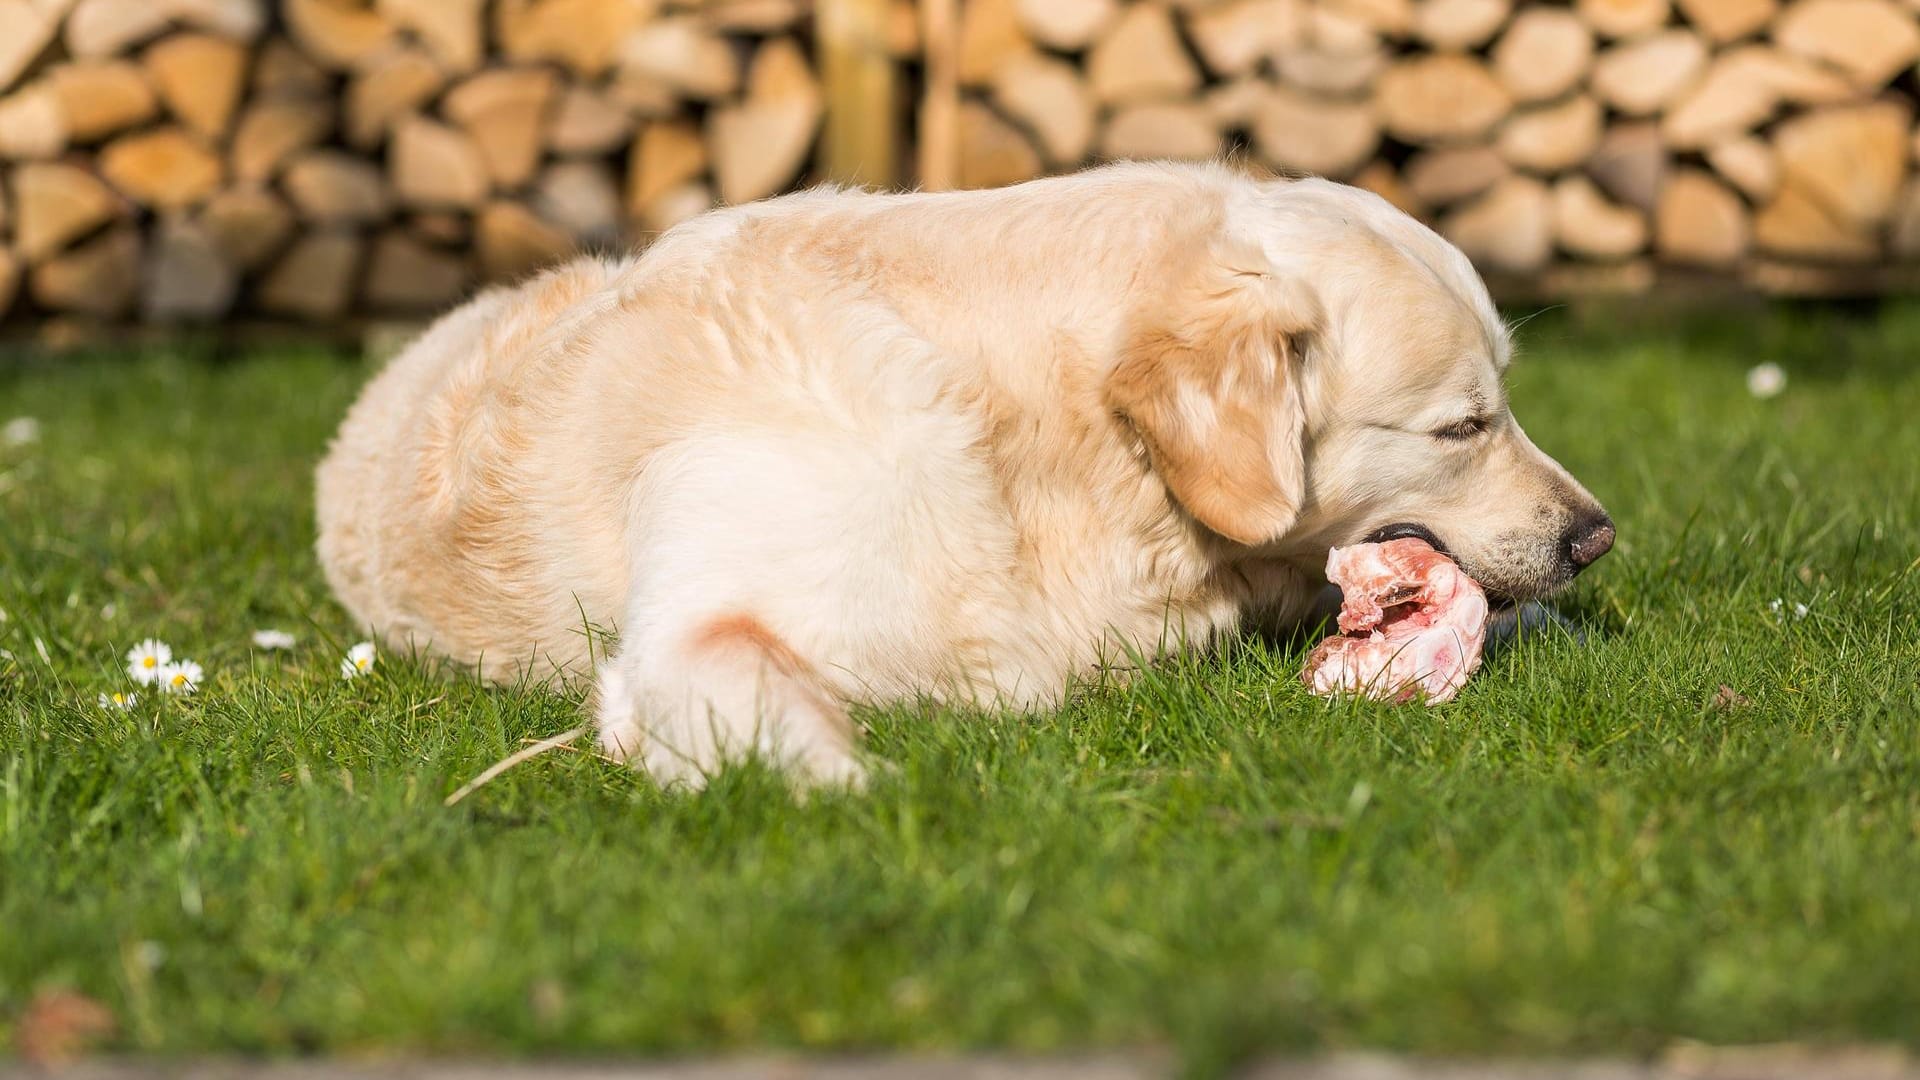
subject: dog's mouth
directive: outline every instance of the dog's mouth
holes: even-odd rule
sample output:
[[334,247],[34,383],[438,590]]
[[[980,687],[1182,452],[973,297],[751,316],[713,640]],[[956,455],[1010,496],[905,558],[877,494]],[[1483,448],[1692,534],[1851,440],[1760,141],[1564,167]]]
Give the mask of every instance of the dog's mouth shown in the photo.
[[1371,543],[1383,543],[1394,540],[1408,538],[1420,539],[1437,551],[1451,559],[1458,561],[1448,547],[1428,527],[1410,522],[1401,522],[1381,526],[1365,536],[1362,542]]
[[1396,522],[1375,529],[1362,539],[1367,543],[1380,543],[1407,538],[1419,539],[1460,566],[1485,592],[1489,607],[1495,611],[1516,607],[1521,603],[1520,599],[1503,591],[1490,588],[1428,527],[1414,522]]

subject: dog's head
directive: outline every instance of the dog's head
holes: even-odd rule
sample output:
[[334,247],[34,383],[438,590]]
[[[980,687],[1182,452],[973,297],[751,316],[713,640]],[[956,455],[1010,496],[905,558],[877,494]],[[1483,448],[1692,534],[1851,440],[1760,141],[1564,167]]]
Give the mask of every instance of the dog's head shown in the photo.
[[1509,410],[1501,378],[1511,355],[1506,329],[1468,259],[1440,237],[1372,194],[1311,179],[1248,186],[1243,197],[1230,199],[1207,236],[1176,256],[1171,289],[1159,309],[1139,321],[1107,383],[1107,403],[1139,432],[1167,489],[1196,521],[1229,540],[1306,563],[1322,561],[1328,546],[1414,535],[1451,554],[1488,591],[1514,600],[1542,596],[1563,585],[1611,547],[1614,527],[1596,500],[1529,440]]

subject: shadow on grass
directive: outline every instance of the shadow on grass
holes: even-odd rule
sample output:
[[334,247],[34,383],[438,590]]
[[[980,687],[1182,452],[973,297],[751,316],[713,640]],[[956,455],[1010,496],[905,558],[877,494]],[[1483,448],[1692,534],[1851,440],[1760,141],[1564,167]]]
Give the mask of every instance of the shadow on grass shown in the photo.
[[1915,374],[1906,344],[1920,334],[1920,302],[1910,298],[1766,301],[1751,297],[1709,307],[1681,306],[1680,301],[1656,302],[1599,299],[1545,309],[1514,308],[1507,313],[1512,323],[1525,325],[1516,335],[1522,355],[1571,354],[1598,358],[1652,345],[1694,361],[1704,361],[1742,370],[1764,362],[1780,363],[1796,378],[1832,383],[1857,376],[1903,378]]

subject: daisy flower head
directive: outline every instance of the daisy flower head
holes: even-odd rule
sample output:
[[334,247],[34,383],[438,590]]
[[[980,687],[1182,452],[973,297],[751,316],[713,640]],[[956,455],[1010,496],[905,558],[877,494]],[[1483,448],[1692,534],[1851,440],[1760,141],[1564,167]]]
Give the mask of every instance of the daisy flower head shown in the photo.
[[342,677],[350,680],[371,673],[377,658],[375,646],[371,641],[364,641],[352,646],[341,663],[341,671]]
[[38,441],[41,434],[41,425],[34,417],[20,416],[8,420],[4,425],[0,425],[0,442],[10,447],[21,447]]
[[1758,399],[1769,399],[1779,395],[1786,388],[1787,376],[1782,367],[1776,363],[1766,362],[1749,369],[1746,378],[1747,389],[1752,396]]
[[138,705],[139,695],[133,692],[114,692],[112,693],[101,693],[98,698],[99,707],[106,710],[119,711],[127,711]]
[[165,665],[160,671],[158,684],[162,692],[169,694],[191,694],[196,692],[204,674],[202,667],[193,661],[184,660],[179,662]]
[[126,657],[128,674],[137,684],[152,685],[159,677],[162,669],[166,667],[172,659],[171,647],[158,640],[149,638],[141,641],[129,651]]
[[266,650],[288,650],[294,647],[296,640],[293,634],[276,629],[262,629],[254,632],[251,637],[252,642],[255,647]]

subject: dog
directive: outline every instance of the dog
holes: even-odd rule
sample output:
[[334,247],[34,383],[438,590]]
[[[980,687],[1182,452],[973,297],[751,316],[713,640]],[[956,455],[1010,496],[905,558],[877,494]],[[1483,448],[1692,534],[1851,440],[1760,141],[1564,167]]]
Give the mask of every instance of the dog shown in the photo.
[[[1296,620],[1315,604],[1329,547],[1415,534],[1449,554],[1494,596],[1519,602],[1552,593],[1611,547],[1615,528],[1596,500],[1522,433],[1502,390],[1512,345],[1483,283],[1457,248],[1373,194],[1318,179],[1260,180],[1223,165],[1125,163],[987,192],[887,194],[821,189],[711,212],[672,229],[637,256],[581,258],[516,286],[484,292],[438,321],[366,386],[317,472],[318,556],[341,603],[394,647],[427,647],[498,680],[530,671],[594,676],[590,706],[602,749],[668,783],[698,784],[730,760],[760,755],[808,784],[858,784],[863,775],[848,705],[928,700],[1043,708],[1103,665],[1207,644],[1248,627]],[[615,627],[612,655],[595,658],[590,626]]]

